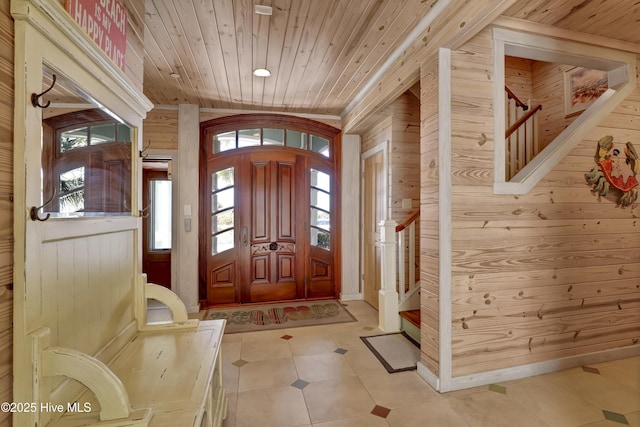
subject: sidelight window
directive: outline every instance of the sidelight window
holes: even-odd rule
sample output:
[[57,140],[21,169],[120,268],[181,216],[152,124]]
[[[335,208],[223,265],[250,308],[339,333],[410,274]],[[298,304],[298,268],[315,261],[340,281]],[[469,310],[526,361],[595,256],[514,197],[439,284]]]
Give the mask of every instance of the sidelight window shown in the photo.
[[235,227],[234,220],[235,212],[234,213],[235,200],[234,168],[230,167],[225,169],[213,172],[211,178],[211,248],[212,256],[225,251],[234,248],[234,233]]
[[154,251],[171,250],[171,242],[172,210],[171,206],[172,198],[172,184],[171,180],[157,179],[150,180],[150,197],[152,206],[150,216],[150,221],[151,225],[149,229],[150,234],[149,242],[150,250]]
[[311,245],[325,249],[330,251],[331,245],[330,221],[331,215],[331,205],[330,201],[331,181],[330,175],[321,171],[315,169],[311,169],[310,206],[310,237]]

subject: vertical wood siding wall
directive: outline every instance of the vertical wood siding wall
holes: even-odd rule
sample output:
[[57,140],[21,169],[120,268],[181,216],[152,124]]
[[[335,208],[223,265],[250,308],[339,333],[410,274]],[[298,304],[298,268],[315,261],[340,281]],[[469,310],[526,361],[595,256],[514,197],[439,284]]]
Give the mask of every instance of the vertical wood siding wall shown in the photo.
[[564,99],[564,72],[573,67],[568,65],[534,61],[532,68],[533,90],[533,96],[537,103],[542,104],[543,107],[539,114],[539,120],[541,133],[540,144],[541,149],[545,147],[573,121],[578,116],[573,116],[568,118],[565,116]]
[[[419,207],[420,187],[420,166],[419,162],[420,144],[420,102],[414,95],[405,92],[387,108],[392,116],[391,130],[392,134],[389,156],[390,170],[389,180],[391,189],[390,196],[391,217],[400,223],[408,219]],[[402,199],[411,199],[413,205],[408,208],[402,208]]]
[[[452,325],[453,377],[559,358],[636,345],[640,337],[640,225],[637,218],[640,213],[638,205],[624,209],[616,207],[614,195],[601,200],[592,194],[584,176],[594,165],[597,140],[607,134],[613,135],[615,142],[640,141],[640,132],[635,124],[640,116],[640,88],[602,122],[526,196],[493,195],[493,176],[492,87],[486,84],[487,71],[493,68],[491,34],[487,29],[466,44],[463,50],[452,52],[452,211],[453,256]],[[423,182],[423,206],[430,187],[431,179]],[[429,250],[427,237],[430,227],[423,232],[423,253]],[[423,149],[429,148],[429,138],[423,136]],[[424,114],[425,122],[431,116]],[[428,112],[428,104],[422,110]]]
[[526,103],[530,100],[532,100],[532,106],[536,105],[533,92],[533,87],[532,66],[534,61],[529,59],[507,56],[505,59],[505,84],[522,102]]
[[421,363],[433,373],[438,376],[440,359],[439,354],[440,341],[439,330],[439,229],[439,178],[438,174],[439,162],[438,87],[438,65],[435,57],[425,62],[426,66],[421,67],[421,106],[420,175],[421,186],[420,201],[421,216],[420,227],[421,328]]
[[[388,205],[390,217],[400,223],[406,220],[418,209],[420,189],[419,177],[420,123],[420,112],[419,101],[413,94],[405,93],[379,114],[380,118],[374,126],[362,135],[361,149],[362,153],[388,141]],[[402,208],[402,201],[405,197],[412,200],[412,208]]]
[[[13,21],[10,15],[9,2],[0,2],[0,402],[12,401],[12,335],[13,297],[12,293],[13,277],[13,125],[14,82],[13,78],[14,56],[14,38]],[[0,413],[0,426],[7,426],[11,425],[10,413]]]

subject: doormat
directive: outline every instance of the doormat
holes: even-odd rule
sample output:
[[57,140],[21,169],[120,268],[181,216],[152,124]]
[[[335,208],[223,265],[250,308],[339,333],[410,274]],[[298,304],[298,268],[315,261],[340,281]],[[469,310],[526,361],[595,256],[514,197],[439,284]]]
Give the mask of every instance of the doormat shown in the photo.
[[417,363],[420,358],[420,353],[419,344],[409,337],[405,332],[380,335],[359,337],[364,343],[374,354],[380,361],[389,373],[413,370],[417,369]]
[[276,304],[241,306],[207,310],[204,316],[204,320],[223,319],[227,321],[225,330],[227,334],[246,332],[330,324],[358,321],[343,305],[336,301],[316,301],[314,302],[296,302]]

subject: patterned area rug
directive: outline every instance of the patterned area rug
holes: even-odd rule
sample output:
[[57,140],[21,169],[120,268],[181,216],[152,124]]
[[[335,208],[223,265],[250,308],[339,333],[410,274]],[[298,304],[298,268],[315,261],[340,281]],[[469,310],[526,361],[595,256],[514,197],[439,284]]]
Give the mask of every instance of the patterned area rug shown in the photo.
[[317,301],[313,302],[297,302],[277,304],[241,306],[217,309],[208,309],[204,316],[204,320],[217,319],[227,319],[225,333],[235,333],[276,329],[350,322],[356,321],[355,317],[347,311],[343,305],[336,301]]

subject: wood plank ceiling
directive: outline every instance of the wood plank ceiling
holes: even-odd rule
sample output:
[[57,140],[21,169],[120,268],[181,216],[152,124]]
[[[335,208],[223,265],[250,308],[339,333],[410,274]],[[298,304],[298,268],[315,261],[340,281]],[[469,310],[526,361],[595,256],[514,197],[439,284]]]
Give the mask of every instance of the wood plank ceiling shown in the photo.
[[[436,0],[258,0],[197,0],[191,1],[145,0],[145,37],[144,92],[153,102],[159,104],[191,103],[210,108],[290,111],[336,115],[340,114],[348,103],[427,12]],[[254,3],[273,7],[273,16],[265,16],[254,13]],[[267,68],[273,74],[269,77],[254,77],[251,72],[256,68]],[[178,78],[171,78],[172,73],[180,74]]]
[[[387,59],[402,43],[438,0],[145,0],[144,67],[144,92],[154,104],[196,104],[204,108],[292,112],[314,114],[340,115]],[[640,16],[640,2],[632,0],[519,0],[504,15],[639,44],[640,32],[637,27]],[[267,16],[254,13],[254,4],[273,6],[273,16]],[[252,70],[265,67],[271,71],[271,77],[253,77]]]

